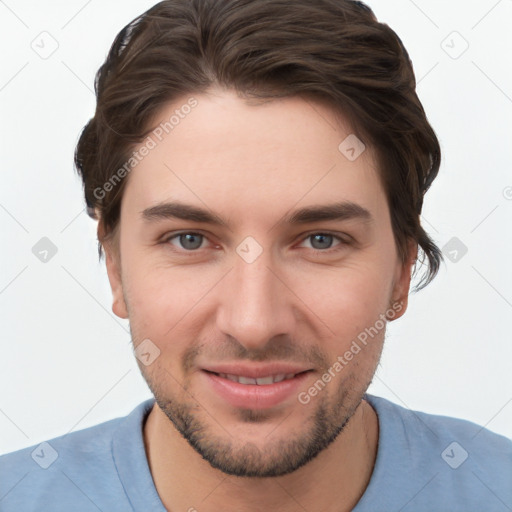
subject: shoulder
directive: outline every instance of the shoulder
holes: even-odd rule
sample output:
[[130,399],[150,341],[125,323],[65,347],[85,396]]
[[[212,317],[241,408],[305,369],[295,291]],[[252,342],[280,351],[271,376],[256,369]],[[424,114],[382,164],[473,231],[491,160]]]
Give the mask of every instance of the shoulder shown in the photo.
[[7,466],[14,467],[22,467],[28,470],[38,467],[47,469],[58,460],[66,464],[78,457],[82,460],[92,457],[100,457],[109,451],[109,444],[112,434],[124,418],[119,417],[88,428],[62,435],[16,451],[5,454],[0,456],[0,471],[4,471]]
[[365,395],[367,400],[375,410],[379,418],[379,446],[373,475],[368,488],[369,494],[377,492],[388,497],[389,503],[407,505],[403,510],[426,510],[434,505],[448,510],[505,510],[512,507],[512,440],[467,420],[412,410],[380,397]]
[[493,432],[483,426],[467,420],[443,415],[438,415],[410,409],[392,402],[384,398],[366,394],[368,401],[374,408],[379,416],[387,420],[395,419],[392,423],[395,427],[401,423],[404,435],[411,434],[410,430],[414,429],[414,438],[421,436],[433,440],[449,436],[454,436],[470,440],[473,445],[485,444],[486,449],[494,447],[498,448],[500,453],[506,456],[512,455],[512,440],[507,437]]
[[125,494],[118,478],[112,454],[112,441],[118,430],[131,417],[135,422],[150,405],[150,400],[138,405],[129,416],[116,418],[94,426],[59,436],[25,448],[0,456],[0,507],[2,511],[21,510],[40,510],[43,504],[52,507],[59,501],[58,510],[89,510],[92,502],[104,503],[113,507],[109,510],[117,510],[116,499]]

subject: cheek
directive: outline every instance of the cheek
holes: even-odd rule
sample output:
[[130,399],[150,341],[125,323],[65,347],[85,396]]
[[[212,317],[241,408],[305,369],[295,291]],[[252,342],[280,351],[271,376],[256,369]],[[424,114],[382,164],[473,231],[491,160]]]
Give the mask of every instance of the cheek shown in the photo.
[[194,304],[194,294],[190,287],[183,288],[182,283],[176,280],[166,280],[162,274],[157,280],[147,274],[138,276],[134,272],[126,284],[128,306],[130,313],[130,321],[132,326],[137,325],[138,329],[144,329],[148,337],[162,338],[180,319],[184,317]]
[[158,346],[165,357],[170,356],[172,360],[172,367],[177,360],[176,354],[180,354],[190,347],[191,340],[197,339],[202,322],[194,322],[205,303],[205,294],[214,284],[214,280],[210,283],[206,276],[182,269],[165,266],[157,262],[149,263],[142,258],[138,261],[133,256],[126,262],[124,283],[125,295],[129,313],[131,330],[135,341],[149,338]]
[[340,269],[325,271],[320,269],[294,289],[298,295],[323,323],[328,327],[327,333],[332,345],[329,350],[339,352],[350,346],[351,342],[367,329],[377,324],[379,335],[383,336],[383,326],[380,317],[388,308],[391,277],[388,269],[376,262],[369,262],[365,264],[360,262]]

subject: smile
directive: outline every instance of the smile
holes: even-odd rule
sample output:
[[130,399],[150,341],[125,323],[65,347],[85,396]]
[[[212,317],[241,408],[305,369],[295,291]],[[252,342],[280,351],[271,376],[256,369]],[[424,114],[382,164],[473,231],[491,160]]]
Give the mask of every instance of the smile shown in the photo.
[[254,378],[232,374],[218,373],[216,374],[220,377],[235,382],[246,385],[257,385],[261,386],[274,384],[285,380],[289,380],[294,378],[296,374],[295,373],[271,375],[257,378]]
[[[287,403],[291,404],[304,386],[304,382],[311,377],[312,370],[301,370],[286,373],[282,372],[276,373],[272,371],[245,371],[241,368],[238,373],[228,373],[204,369],[200,374],[205,388],[223,402],[235,408],[266,409]],[[248,376],[251,372],[253,375]]]

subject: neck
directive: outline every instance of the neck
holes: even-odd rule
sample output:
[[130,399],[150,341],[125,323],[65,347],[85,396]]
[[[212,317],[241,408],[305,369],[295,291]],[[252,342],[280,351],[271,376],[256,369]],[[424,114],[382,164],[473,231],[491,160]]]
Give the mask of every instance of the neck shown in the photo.
[[161,500],[168,511],[186,510],[206,512],[215,512],[219,510],[243,510],[249,512],[265,509],[293,512],[299,509],[338,512],[352,510],[363,494],[370,480],[377,452],[379,431],[377,415],[369,403],[363,400],[342,432],[332,444],[309,463],[290,474],[272,478],[237,477],[225,474],[209,465],[188,443],[174,427],[156,404],[148,416],[144,429],[144,439],[148,460],[154,483]]

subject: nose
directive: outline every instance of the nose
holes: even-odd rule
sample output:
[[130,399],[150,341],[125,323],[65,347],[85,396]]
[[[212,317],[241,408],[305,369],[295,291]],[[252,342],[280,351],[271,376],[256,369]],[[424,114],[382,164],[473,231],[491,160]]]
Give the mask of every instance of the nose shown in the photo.
[[275,265],[268,252],[264,251],[254,262],[249,263],[237,255],[234,255],[234,267],[223,282],[223,286],[218,290],[219,296],[219,306],[217,310],[217,327],[221,333],[232,337],[248,350],[261,350],[277,336],[285,336],[290,337],[293,333],[295,321],[294,312],[294,295],[287,286],[287,275]]

